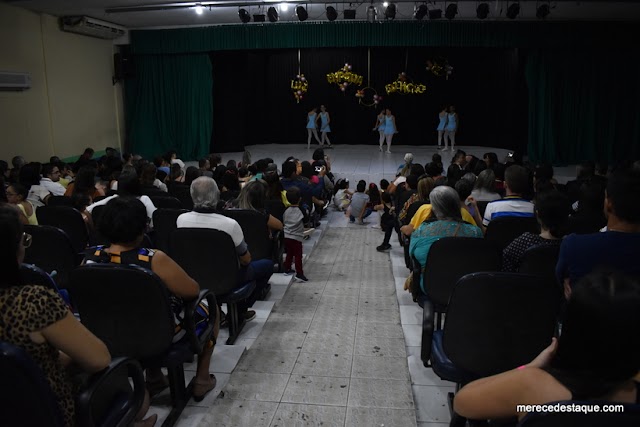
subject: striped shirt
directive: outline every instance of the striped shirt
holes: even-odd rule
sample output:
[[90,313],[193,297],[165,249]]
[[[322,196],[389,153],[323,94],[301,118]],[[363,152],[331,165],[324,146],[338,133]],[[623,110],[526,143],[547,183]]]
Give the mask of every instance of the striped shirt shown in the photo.
[[534,207],[533,203],[518,196],[508,196],[502,199],[494,201],[488,204],[484,214],[483,223],[486,227],[492,220],[503,217],[517,217],[534,218]]

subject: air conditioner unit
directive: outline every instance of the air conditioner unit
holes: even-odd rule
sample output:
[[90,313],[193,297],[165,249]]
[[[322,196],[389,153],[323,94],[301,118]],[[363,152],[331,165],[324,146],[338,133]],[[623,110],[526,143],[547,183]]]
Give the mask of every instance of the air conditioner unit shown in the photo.
[[112,40],[124,36],[126,33],[126,29],[111,23],[84,16],[69,16],[65,17],[62,17],[60,21],[62,31],[70,32],[98,38]]
[[8,72],[4,72],[0,71],[0,91],[23,91],[31,88],[31,77],[29,73]]

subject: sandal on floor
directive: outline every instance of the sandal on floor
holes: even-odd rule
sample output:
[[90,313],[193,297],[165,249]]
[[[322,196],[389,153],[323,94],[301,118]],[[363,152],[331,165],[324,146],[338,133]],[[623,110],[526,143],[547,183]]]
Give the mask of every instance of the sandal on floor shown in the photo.
[[168,376],[163,375],[161,379],[150,381],[146,380],[146,387],[148,391],[150,396],[152,397],[158,394],[169,386]]
[[195,379],[193,380],[194,384],[193,391],[193,400],[196,402],[201,402],[208,393],[215,388],[217,382],[216,378],[214,374],[210,374],[210,382],[204,383]]

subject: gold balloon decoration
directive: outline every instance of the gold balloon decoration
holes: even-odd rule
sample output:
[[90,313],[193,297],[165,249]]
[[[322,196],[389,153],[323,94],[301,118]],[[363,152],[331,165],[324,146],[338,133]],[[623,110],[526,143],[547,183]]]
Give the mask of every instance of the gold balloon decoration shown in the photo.
[[453,71],[453,67],[449,64],[447,59],[439,58],[435,60],[427,60],[426,65],[427,63],[426,69],[436,76],[436,77],[440,77],[445,76],[447,80]]
[[423,84],[416,84],[407,80],[409,80],[405,72],[401,72],[395,82],[386,85],[385,88],[388,95],[395,94],[395,93],[402,94],[423,94],[426,90],[426,86]]
[[371,87],[366,87],[356,91],[355,97],[358,98],[359,104],[368,107],[376,107],[383,101],[383,97],[378,95],[376,90]]
[[363,76],[356,74],[352,72],[352,66],[346,62],[345,65],[339,70],[335,72],[326,75],[328,83],[333,84],[337,84],[341,91],[345,92],[350,84],[361,86],[363,82]]
[[301,101],[308,90],[309,84],[304,74],[298,74],[295,79],[291,79],[291,89],[294,97],[297,103]]

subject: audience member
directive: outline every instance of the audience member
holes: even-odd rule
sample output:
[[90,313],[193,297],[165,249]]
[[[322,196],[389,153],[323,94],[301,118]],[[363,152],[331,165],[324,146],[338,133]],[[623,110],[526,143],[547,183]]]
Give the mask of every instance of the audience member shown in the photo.
[[59,182],[61,174],[59,169],[57,165],[53,163],[49,163],[44,165],[43,164],[42,174],[43,176],[40,180],[40,185],[48,191],[55,196],[64,196],[66,189]]
[[18,182],[19,178],[19,173],[22,167],[26,164],[26,160],[21,156],[14,156],[11,161],[12,165],[12,169],[10,170],[8,182],[10,183],[14,183]]
[[496,419],[514,417],[522,418],[526,413],[515,411],[519,405],[539,405],[551,402],[571,400],[588,401],[592,400],[625,403],[640,403],[640,386],[634,379],[640,369],[640,348],[635,339],[640,333],[640,284],[615,272],[614,274],[591,274],[578,282],[567,304],[560,337],[552,339],[551,345],[544,350],[531,362],[516,369],[474,381],[463,387],[456,395],[454,401],[454,412],[470,419]]
[[562,243],[556,271],[559,281],[564,284],[566,296],[570,295],[572,286],[582,277],[592,271],[603,269],[622,272],[635,276],[640,276],[640,263],[636,262],[640,245],[640,184],[640,172],[629,170],[620,170],[610,177],[607,186],[604,207],[607,218],[607,231],[599,233],[583,235],[573,234],[566,236]]
[[184,183],[184,172],[183,170],[178,163],[173,163],[170,168],[170,173],[168,178],[168,182],[172,183],[175,182]]
[[199,168],[201,172],[202,176],[213,177],[213,174],[210,169],[211,169],[210,162],[208,158],[201,158],[199,161]]
[[503,251],[503,257],[502,270],[508,272],[517,272],[521,264],[524,253],[529,249],[535,246],[544,245],[554,245],[559,246],[568,228],[568,218],[570,210],[568,198],[556,190],[538,194],[535,201],[535,213],[542,232],[537,234],[526,232],[510,243]]
[[571,203],[576,202],[579,198],[580,187],[585,181],[594,179],[595,173],[595,163],[592,161],[587,161],[582,163],[576,167],[576,179],[567,182],[566,187],[566,192],[569,198]]
[[205,176],[202,171],[198,168],[194,166],[190,166],[186,168],[185,175],[184,184],[188,186],[190,186],[192,182],[196,179],[201,176]]
[[27,200],[36,208],[46,205],[51,194],[47,189],[40,185],[40,164],[32,162],[25,165],[20,169],[18,182],[26,188],[28,192]]
[[266,192],[266,184],[261,180],[257,181],[249,181],[242,189],[238,197],[238,208],[241,209],[256,211],[265,216],[267,220],[267,226],[270,231],[279,231],[283,229],[283,223],[278,219],[266,212],[265,208]]
[[473,188],[473,184],[468,181],[464,179],[460,179],[455,185],[455,189],[459,197],[460,203],[461,208],[467,210],[472,217],[475,216],[474,206],[470,203],[467,202],[467,200],[470,196]]
[[367,204],[369,201],[369,196],[365,192],[366,187],[366,183],[364,180],[360,180],[357,185],[356,192],[352,195],[351,199],[349,219],[350,223],[354,223],[357,219],[359,225],[364,225],[364,218],[367,218],[372,212],[372,208],[367,208]]
[[412,164],[413,164],[414,157],[412,153],[406,153],[404,157],[404,164],[403,164],[398,167],[398,172],[396,173],[400,176],[402,176],[407,177],[410,173]]
[[382,244],[376,247],[376,250],[381,252],[391,249],[390,240],[392,233],[397,227],[397,221],[395,212],[395,208],[393,205],[390,194],[386,193],[382,193],[381,198],[381,203],[374,205],[373,209],[376,211],[382,211],[383,213],[381,217],[381,227],[385,234],[384,239]]
[[35,209],[29,200],[27,200],[28,192],[25,187],[18,183],[11,184],[7,189],[6,194],[8,203],[16,207],[19,212],[21,222],[24,224],[34,225],[38,225],[38,221],[36,216]]
[[106,196],[104,190],[96,185],[96,176],[97,170],[92,166],[88,165],[80,168],[77,173],[75,181],[68,185],[64,195],[67,196],[71,196],[75,194],[84,194],[88,196],[93,200],[98,197]]
[[345,178],[341,178],[336,182],[335,189],[335,193],[333,199],[335,208],[341,211],[346,211],[349,206],[350,206],[352,193],[349,189],[349,180]]
[[285,248],[287,254],[283,266],[284,270],[284,274],[288,275],[294,272],[291,270],[292,262],[295,261],[295,277],[297,281],[303,282],[307,282],[308,280],[303,271],[302,258],[303,254],[302,243],[305,237],[304,223],[308,221],[305,217],[306,213],[300,208],[299,203],[301,199],[301,195],[300,190],[294,186],[288,189],[286,194],[290,205],[284,212],[284,226]]
[[155,185],[157,170],[156,166],[152,163],[146,163],[142,168],[140,175],[140,188],[141,194],[148,196],[166,196],[167,192],[162,190]]
[[493,152],[483,154],[483,160],[486,165],[487,169],[492,169],[495,175],[497,180],[504,181],[505,177],[504,172],[505,174],[505,166],[499,162],[497,154]]
[[178,164],[181,170],[184,172],[185,168],[185,163],[177,157],[177,153],[175,150],[171,150],[166,154],[169,158],[169,162],[171,165],[176,164]]
[[496,178],[492,169],[484,169],[478,176],[475,182],[473,192],[472,190],[471,196],[477,201],[485,201],[489,202],[501,199],[501,196],[496,192],[495,183]]
[[603,208],[605,196],[605,185],[597,181],[587,180],[580,186],[578,202],[574,203],[575,211],[569,218],[569,228],[572,233],[584,234],[595,233],[606,226],[607,220],[605,216]]
[[418,180],[417,189],[417,198],[411,204],[407,205],[410,200],[406,202],[401,211],[398,215],[398,219],[402,225],[408,224],[420,207],[429,203],[429,195],[435,186],[435,181],[430,177],[426,175],[422,175]]
[[93,157],[95,151],[91,148],[89,147],[85,149],[83,153],[75,163],[73,169],[76,171],[80,169],[82,167],[88,165],[91,161]]
[[465,172],[464,168],[465,164],[466,157],[466,153],[462,150],[458,150],[453,157],[451,165],[447,168],[447,184],[451,187],[455,187],[455,184],[461,179]]

